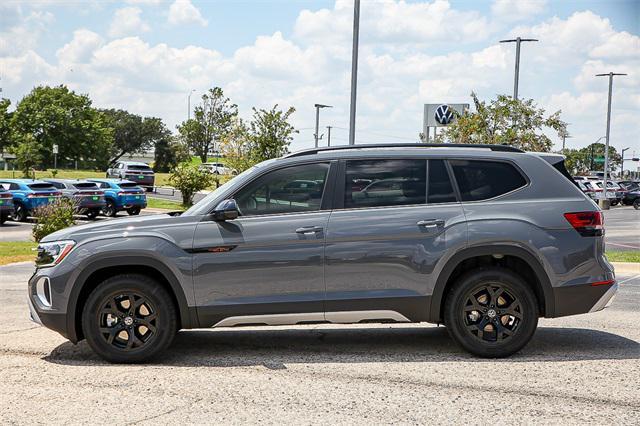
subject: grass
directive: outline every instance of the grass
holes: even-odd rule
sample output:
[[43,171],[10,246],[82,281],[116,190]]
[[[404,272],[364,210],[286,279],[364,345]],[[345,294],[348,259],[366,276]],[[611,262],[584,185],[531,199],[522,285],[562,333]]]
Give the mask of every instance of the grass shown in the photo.
[[151,208],[166,209],[174,211],[183,210],[186,208],[179,202],[163,199],[151,197],[147,197],[147,207]]
[[636,250],[632,251],[607,251],[606,253],[607,259],[611,262],[625,262],[640,263],[640,250]]
[[35,258],[35,252],[31,249],[36,247],[38,243],[32,242],[26,242],[22,241],[20,242],[0,242],[0,265],[5,265],[10,263],[34,260]]

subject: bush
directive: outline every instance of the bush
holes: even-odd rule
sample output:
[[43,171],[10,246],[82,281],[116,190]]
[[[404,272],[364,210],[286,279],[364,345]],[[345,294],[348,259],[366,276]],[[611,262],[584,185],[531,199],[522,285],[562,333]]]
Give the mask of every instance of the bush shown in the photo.
[[175,167],[175,169],[170,173],[169,181],[175,188],[181,191],[183,200],[183,205],[186,207],[190,207],[193,203],[193,197],[198,191],[203,190],[210,186],[213,181],[212,176],[208,171],[197,168],[199,167],[188,162],[184,162]]
[[75,225],[74,214],[75,210],[75,206],[73,202],[64,198],[60,198],[46,205],[34,209],[33,214],[37,221],[36,225],[32,228],[32,234],[35,240],[39,242],[43,238],[48,235],[59,230]]

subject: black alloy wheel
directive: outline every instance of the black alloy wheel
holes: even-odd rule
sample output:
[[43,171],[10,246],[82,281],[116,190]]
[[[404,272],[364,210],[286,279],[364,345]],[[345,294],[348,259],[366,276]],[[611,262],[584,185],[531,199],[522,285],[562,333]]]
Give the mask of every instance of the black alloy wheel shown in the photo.
[[15,206],[13,217],[14,221],[21,222],[26,222],[28,218],[28,212],[22,203],[16,203]]
[[82,328],[88,343],[95,352],[109,362],[128,363],[144,362],[156,356],[169,346],[177,330],[177,311],[171,297],[161,284],[147,276],[135,274],[126,274],[110,278],[101,283],[89,296],[82,312]]
[[508,356],[522,349],[532,337],[537,326],[539,309],[536,297],[531,287],[519,276],[510,270],[497,267],[487,267],[469,271],[458,279],[447,294],[444,309],[444,320],[451,337],[463,348],[475,355],[483,357],[496,358]]

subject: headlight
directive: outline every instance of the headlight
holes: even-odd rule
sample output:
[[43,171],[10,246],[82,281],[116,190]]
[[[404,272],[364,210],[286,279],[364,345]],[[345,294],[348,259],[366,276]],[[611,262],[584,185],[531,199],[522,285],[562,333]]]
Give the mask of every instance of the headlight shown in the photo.
[[75,241],[69,240],[65,240],[61,241],[40,243],[37,249],[37,257],[35,262],[37,267],[47,267],[59,264],[67,255],[75,245]]

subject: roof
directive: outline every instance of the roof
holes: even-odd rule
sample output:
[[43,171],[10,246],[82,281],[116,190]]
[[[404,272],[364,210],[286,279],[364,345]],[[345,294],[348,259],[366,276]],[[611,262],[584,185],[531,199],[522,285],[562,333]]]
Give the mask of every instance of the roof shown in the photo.
[[117,162],[129,165],[137,165],[150,167],[149,164],[142,162],[130,161],[120,160],[119,160],[115,162]]
[[108,178],[90,178],[85,180],[92,182],[99,182],[114,183],[118,184],[125,183],[130,183],[135,184],[137,183],[129,180],[120,179]]
[[9,178],[5,179],[0,178],[0,182],[15,183],[33,184],[34,183],[47,183],[46,181],[37,179],[13,179]]

